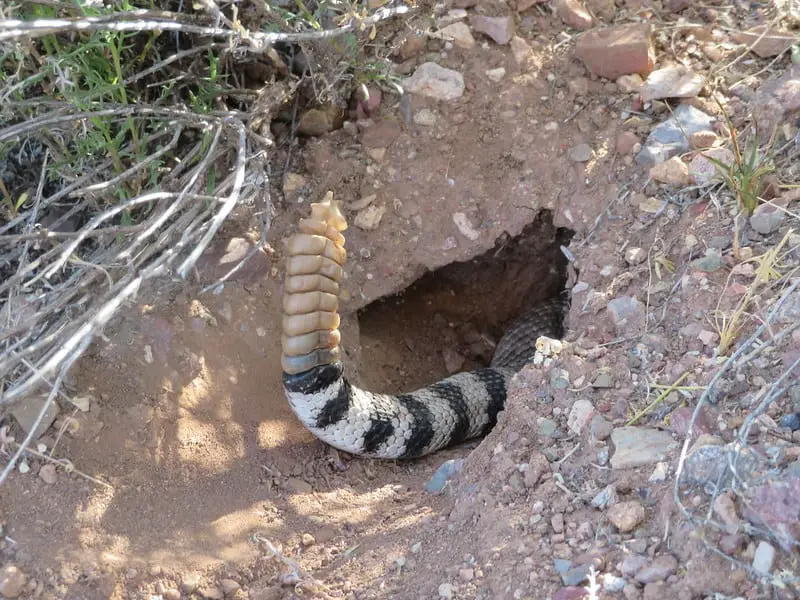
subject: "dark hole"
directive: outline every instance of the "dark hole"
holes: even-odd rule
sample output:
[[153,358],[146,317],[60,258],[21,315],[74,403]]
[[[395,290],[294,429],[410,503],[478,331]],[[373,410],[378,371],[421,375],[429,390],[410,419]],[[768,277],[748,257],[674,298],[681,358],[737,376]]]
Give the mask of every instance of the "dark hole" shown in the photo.
[[519,236],[501,238],[493,249],[470,261],[450,264],[424,275],[402,293],[375,301],[358,313],[361,343],[361,361],[358,369],[362,387],[377,392],[395,393],[411,391],[430,384],[452,373],[488,365],[496,343],[510,322],[531,307],[564,291],[567,261],[559,246],[569,244],[573,231],[553,226],[550,211],[540,211],[535,221],[528,225]]

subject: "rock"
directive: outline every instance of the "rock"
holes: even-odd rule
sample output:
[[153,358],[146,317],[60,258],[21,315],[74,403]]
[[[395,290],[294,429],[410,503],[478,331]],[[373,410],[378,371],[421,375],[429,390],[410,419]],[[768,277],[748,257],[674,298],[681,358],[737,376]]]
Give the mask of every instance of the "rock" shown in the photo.
[[707,186],[711,185],[717,182],[721,179],[720,169],[710,158],[718,161],[724,165],[730,165],[735,160],[732,152],[726,148],[712,148],[700,153],[696,153],[692,159],[689,168],[689,174],[696,185]]
[[568,81],[568,88],[570,92],[577,96],[587,96],[589,92],[589,79],[585,77],[576,77]]
[[665,481],[668,473],[668,464],[665,462],[658,462],[654,470],[648,479],[648,483],[659,483]]
[[465,213],[457,212],[452,215],[452,219],[462,235],[473,241],[477,240],[480,236],[480,232],[474,228]]
[[[691,449],[683,471],[681,475],[681,483],[706,488],[710,482],[715,482],[719,493],[729,489],[734,480],[734,476],[729,467],[732,453],[737,453],[736,461],[737,477],[745,487],[753,484],[761,474],[761,462],[749,448],[742,449],[737,452],[730,446],[722,446],[715,443],[709,444],[706,436],[700,436]],[[751,515],[744,515],[749,519]],[[770,506],[768,510],[774,508]]]
[[624,578],[615,575],[611,573],[604,573],[601,577],[601,581],[604,592],[605,591],[613,594],[621,591],[625,586],[626,582]]
[[417,112],[414,116],[414,122],[419,125],[426,126],[434,126],[437,120],[437,116],[435,112],[428,108],[423,108]]
[[524,473],[524,483],[527,488],[534,488],[544,474],[550,471],[549,461],[547,459],[540,451],[534,449],[528,462],[528,467]]
[[522,65],[532,58],[532,49],[528,43],[520,37],[515,36],[511,38],[510,46],[514,59],[517,64]]
[[649,174],[651,178],[659,182],[679,186],[685,186],[691,184],[691,179],[688,166],[677,155],[664,162],[659,163],[650,168]]
[[705,272],[715,272],[721,268],[724,263],[722,257],[721,251],[716,248],[710,247],[706,249],[704,256],[695,260],[691,264],[696,269]]
[[586,589],[581,587],[570,586],[561,588],[554,593],[551,600],[578,600],[587,597],[588,593]]
[[751,47],[750,50],[760,57],[765,58],[779,55],[791,48],[797,41],[797,36],[791,32],[777,28],[769,29],[762,25],[753,28],[747,31],[734,33],[732,37],[738,43]]
[[752,564],[753,569],[758,572],[767,575],[771,572],[775,558],[776,550],[772,545],[765,541],[760,541],[756,549]]
[[564,517],[562,513],[555,513],[551,518],[551,525],[555,533],[563,533],[564,529]]
[[606,310],[617,332],[622,335],[634,332],[644,327],[646,317],[644,304],[634,297],[628,296],[620,296],[610,301],[607,306]]
[[569,386],[569,373],[566,369],[555,368],[550,371],[550,385],[555,389],[567,389]]
[[554,8],[559,17],[569,26],[580,31],[584,31],[593,27],[593,18],[580,1],[581,0],[554,0]]
[[506,70],[502,66],[497,68],[488,70],[486,73],[488,77],[491,81],[496,83],[500,81],[504,78],[506,74]]
[[641,583],[646,584],[658,581],[664,581],[671,575],[677,572],[678,566],[678,560],[673,556],[668,554],[657,557],[648,565],[637,572],[635,578]]
[[303,533],[301,537],[301,544],[305,547],[310,547],[316,544],[316,540],[313,535],[307,533]]
[[697,338],[707,347],[711,347],[716,345],[719,340],[719,335],[715,332],[708,330],[701,330],[698,334]]
[[462,22],[457,22],[444,27],[441,31],[442,34],[452,39],[455,46],[464,49],[472,49],[475,45],[475,40],[468,25]]
[[627,94],[639,92],[644,82],[641,76],[635,73],[631,74],[623,75],[616,79],[616,83],[622,92]]
[[786,217],[786,213],[781,207],[774,204],[760,204],[754,211],[749,220],[751,227],[760,234],[765,235],[772,233],[778,229]]
[[780,77],[769,80],[758,89],[753,106],[753,113],[759,130],[768,136],[774,128],[791,121],[800,114],[800,64],[793,64],[791,68]]
[[614,80],[623,75],[636,73],[644,77],[652,71],[655,61],[655,56],[650,37],[651,27],[647,24],[628,24],[618,26],[596,29],[583,33],[576,43],[575,56],[584,63],[588,70],[596,75]]
[[231,579],[222,579],[220,583],[224,597],[229,597],[233,596],[241,589],[241,585],[237,582]]
[[636,554],[627,554],[621,564],[621,571],[622,575],[629,578],[633,577],[642,569],[647,565],[648,561],[647,557]]
[[539,435],[546,437],[553,437],[557,430],[557,424],[551,419],[545,418],[539,423],[537,431]]
[[592,149],[590,145],[585,143],[581,143],[569,149],[568,153],[571,160],[575,162],[585,162],[589,161],[593,157],[593,153]]
[[655,197],[648,197],[642,202],[637,205],[640,211],[652,214],[660,214],[665,207],[665,202]]
[[420,65],[411,77],[404,79],[402,83],[404,89],[409,92],[443,101],[449,101],[462,97],[465,88],[463,76],[459,72],[442,67],[435,63],[427,62]]
[[712,117],[690,105],[682,104],[673,110],[673,115],[653,129],[647,139],[643,148],[636,157],[636,162],[641,165],[654,164],[665,161],[675,155],[689,150],[689,137],[694,132],[707,130],[711,128],[713,121]]
[[715,132],[710,130],[693,132],[690,137],[690,149],[706,149],[712,147],[719,142],[719,138]]
[[286,487],[291,492],[304,494],[308,494],[313,492],[312,486],[307,482],[301,479],[293,477],[288,477]]
[[459,578],[463,581],[472,581],[474,578],[474,569],[470,568],[461,568],[458,572]]
[[[47,401],[49,394],[38,394],[36,395],[26,396],[13,405],[11,413],[21,428],[28,434],[32,431],[39,414]],[[57,402],[53,401],[33,434],[33,439],[39,439],[53,423],[60,413],[60,408]]]
[[164,600],[181,600],[181,594],[179,590],[174,588],[168,588],[164,590],[163,595]]
[[46,483],[50,485],[56,483],[57,479],[57,475],[56,466],[53,464],[44,464],[40,469],[38,474],[39,478]]
[[[754,487],[749,494],[748,500],[743,511],[743,516],[750,522],[759,527],[765,527],[775,534],[777,538],[787,552],[793,548],[794,540],[800,539],[800,478],[784,476],[782,480],[767,481]],[[756,473],[745,473],[746,477],[753,479]]]
[[614,381],[613,374],[610,369],[602,368],[596,371],[591,383],[592,387],[598,389],[608,389],[614,387]]
[[678,444],[668,432],[643,427],[630,426],[617,428],[612,433],[610,438],[616,449],[610,461],[612,469],[626,469],[655,463],[666,460],[669,452],[677,448]]
[[200,578],[198,574],[193,573],[185,575],[182,579],[180,588],[182,592],[187,595],[191,595],[197,588],[200,582]]
[[387,148],[393,144],[402,132],[401,126],[396,122],[388,120],[382,120],[372,124],[361,131],[360,136],[360,143],[367,148]]
[[497,44],[504,45],[509,43],[514,35],[515,31],[514,20],[510,17],[491,17],[473,14],[470,18],[470,23],[473,29],[478,32],[486,35],[496,42]]
[[642,248],[634,247],[627,248],[624,256],[625,260],[629,265],[633,266],[643,263],[647,258],[647,252]]
[[594,414],[591,421],[590,431],[596,440],[603,441],[609,438],[613,430],[613,425],[609,422],[600,414]]
[[627,155],[635,152],[634,148],[638,145],[640,146],[641,142],[639,138],[635,133],[628,131],[623,131],[618,135],[615,146],[617,153]]
[[645,585],[642,596],[642,600],[662,600],[671,596],[667,588],[667,584],[663,582],[653,582]]
[[716,514],[725,525],[729,526],[731,532],[734,533],[738,527],[742,522],[737,513],[735,500],[731,495],[729,491],[718,495],[714,501],[713,508],[714,514]]
[[739,534],[729,534],[721,537],[719,543],[720,550],[732,557],[739,553],[744,548],[746,541],[745,535]]
[[358,227],[363,230],[369,231],[377,229],[386,211],[386,206],[382,204],[380,205],[371,205],[356,214],[354,221],[354,224]]
[[442,355],[446,369],[449,374],[453,374],[461,370],[466,359],[460,354],[451,348],[445,347],[442,351]]
[[5,598],[16,598],[21,595],[27,582],[26,576],[20,569],[13,565],[6,565],[0,572],[0,595]]
[[425,36],[409,33],[399,45],[397,52],[397,54],[403,62],[404,61],[414,58],[423,52],[425,45]]
[[460,7],[457,7],[450,10],[443,16],[436,18],[435,22],[437,27],[441,30],[448,25],[461,21],[467,18],[468,14],[464,8]]
[[297,134],[310,137],[317,137],[341,127],[344,119],[344,113],[337,105],[330,105],[323,108],[312,108],[307,110],[300,116],[297,127]]
[[594,413],[594,407],[590,400],[579,399],[574,402],[567,419],[567,425],[572,431],[578,434],[582,433],[591,420]]
[[206,600],[221,600],[224,596],[223,591],[219,588],[215,586],[205,586],[197,589],[196,592],[200,597]]
[[610,523],[616,527],[622,533],[632,532],[645,518],[645,508],[637,501],[627,501],[616,504],[610,508],[607,513],[607,517]]
[[444,583],[439,586],[438,591],[439,597],[448,599],[453,598],[454,594],[454,588],[452,584],[448,583]]
[[443,463],[424,486],[425,491],[429,493],[440,493],[444,490],[446,483],[460,471],[463,465],[463,459],[452,459]]
[[683,65],[662,68],[651,72],[640,89],[640,94],[643,102],[650,102],[657,99],[672,98],[691,98],[697,96],[705,83],[705,78]]
[[779,425],[792,431],[800,430],[800,412],[794,412],[782,416],[779,422]]

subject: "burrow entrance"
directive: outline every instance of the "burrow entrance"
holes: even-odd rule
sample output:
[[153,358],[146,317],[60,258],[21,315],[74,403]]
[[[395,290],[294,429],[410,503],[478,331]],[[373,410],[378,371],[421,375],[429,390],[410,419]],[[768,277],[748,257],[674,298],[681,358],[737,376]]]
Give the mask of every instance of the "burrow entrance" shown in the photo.
[[393,393],[412,391],[455,372],[489,365],[497,341],[511,321],[537,303],[562,292],[567,282],[567,260],[559,246],[568,245],[575,232],[553,226],[551,212],[543,210],[517,237],[502,236],[491,250],[469,261],[453,263],[427,273],[401,293],[380,299],[364,307],[358,314],[362,350],[359,372],[362,386],[371,391]]

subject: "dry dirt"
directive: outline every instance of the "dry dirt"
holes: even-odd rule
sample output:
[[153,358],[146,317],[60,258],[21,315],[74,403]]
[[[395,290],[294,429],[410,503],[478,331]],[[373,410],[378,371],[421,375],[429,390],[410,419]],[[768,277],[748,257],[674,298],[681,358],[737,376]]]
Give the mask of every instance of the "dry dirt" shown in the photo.
[[[385,99],[380,119],[402,123],[399,134],[377,161],[344,129],[306,143],[291,164],[308,179],[301,202],[276,196],[268,246],[218,294],[198,292],[219,273],[229,240],[251,239],[259,218],[245,207],[232,217],[192,283],[163,281],[147,290],[112,323],[81,362],[71,387],[92,400],[89,412],[66,411],[44,441],[84,473],[108,483],[105,487],[60,471],[55,484],[15,473],[0,493],[6,555],[41,586],[40,597],[85,599],[173,597],[175,589],[218,598],[222,585],[246,598],[290,598],[299,592],[278,580],[292,569],[269,555],[265,539],[301,566],[300,579],[315,578],[318,597],[437,598],[448,581],[457,598],[548,598],[562,585],[551,564],[560,540],[550,538],[550,515],[565,514],[567,535],[579,541],[571,553],[596,552],[603,559],[603,544],[618,541],[595,510],[552,475],[528,495],[507,480],[515,464],[529,461],[533,447],[557,447],[562,457],[578,440],[540,440],[536,420],[568,410],[567,396],[546,389],[542,373],[531,366],[516,380],[513,402],[497,429],[478,447],[478,441],[411,462],[367,461],[335,454],[310,435],[293,416],[280,390],[279,331],[283,241],[309,206],[329,189],[347,204],[372,193],[387,210],[376,231],[347,230],[349,257],[343,337],[351,377],[375,391],[403,391],[434,381],[448,372],[442,350],[456,350],[468,367],[485,360],[492,348],[475,340],[497,339],[503,325],[525,305],[563,285],[563,256],[552,244],[568,242],[568,228],[583,280],[598,288],[635,289],[648,279],[646,264],[625,281],[614,278],[625,269],[619,242],[645,248],[699,226],[708,234],[721,222],[700,210],[666,214],[663,222],[650,228],[622,192],[643,187],[647,173],[625,165],[614,149],[623,97],[593,79],[581,97],[569,83],[587,74],[567,51],[550,56],[529,35],[538,63],[521,68],[508,49],[489,43],[469,53],[451,49],[440,63],[464,73],[468,91],[459,102],[437,104],[413,97],[413,112],[430,105],[439,115],[434,127],[401,122],[395,99]],[[643,500],[653,514],[643,534],[651,556],[662,548],[665,523],[673,522],[669,548],[682,556],[684,570],[708,569],[703,581],[732,580],[727,562],[706,556],[670,512],[668,483],[651,486]],[[560,480],[590,496],[615,478],[630,479],[620,487],[639,498],[643,479],[591,467],[595,450],[583,446],[561,463]],[[633,391],[624,352],[581,365],[587,375],[599,365],[609,366],[619,382],[617,389],[598,391],[592,399],[612,420],[627,416]],[[600,343],[613,341],[614,333],[599,310],[583,310],[581,297],[570,317],[571,340],[587,334]],[[422,486],[445,459],[467,457],[476,446],[455,489],[444,495],[427,494]],[[714,299],[698,290],[688,305],[675,306],[659,326],[668,346],[684,321]],[[572,161],[567,150],[585,141],[598,152],[588,164]],[[480,234],[474,241],[462,235],[451,217],[463,212]],[[561,28],[551,15],[533,17],[538,36]],[[480,260],[450,267],[420,281],[402,296],[395,296],[431,269],[481,256]],[[502,65],[508,74],[498,84],[487,80],[486,70]],[[672,279],[653,303],[659,314],[668,301]],[[526,230],[521,250],[508,240]],[[680,598],[706,591],[701,582]],[[663,356],[670,348],[650,348]],[[680,269],[691,257],[679,256]]]

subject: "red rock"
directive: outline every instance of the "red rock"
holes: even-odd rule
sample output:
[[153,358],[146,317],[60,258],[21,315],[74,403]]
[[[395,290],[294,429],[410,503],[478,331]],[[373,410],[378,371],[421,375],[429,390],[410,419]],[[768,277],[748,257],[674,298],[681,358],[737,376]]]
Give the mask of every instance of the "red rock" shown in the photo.
[[368,148],[387,148],[398,138],[401,132],[401,128],[399,124],[393,121],[380,121],[370,126],[362,131],[360,140],[363,145]]
[[776,125],[790,120],[800,112],[800,65],[793,65],[791,69],[779,78],[770,80],[762,86],[757,92],[753,110],[759,130],[764,136],[768,136]]
[[[672,412],[670,418],[670,429],[674,432],[682,439],[688,432],[693,413],[693,409],[686,407],[679,407]],[[692,430],[694,438],[701,434],[711,434],[711,429],[710,421],[706,411],[702,408]]]
[[577,587],[565,587],[560,589],[552,596],[552,600],[578,600],[587,596],[588,592],[585,588]]
[[581,0],[555,0],[554,5],[556,12],[563,21],[572,28],[583,31],[591,28],[593,24],[593,18],[580,1]]
[[475,31],[482,33],[493,39],[496,43],[501,45],[508,44],[512,38],[515,31],[514,20],[510,17],[489,17],[481,15],[472,15],[470,19],[470,24]]
[[616,150],[618,154],[626,155],[632,153],[634,148],[637,143],[641,143],[639,137],[634,133],[630,131],[623,131],[618,135],[616,143]]
[[765,26],[759,26],[744,32],[740,32],[733,35],[734,39],[737,43],[752,46],[752,51],[761,58],[776,56],[784,52],[790,48],[797,42],[796,36],[787,31],[778,29],[771,29],[762,37],[761,37],[765,30]]
[[629,24],[592,30],[581,35],[576,44],[575,54],[593,74],[614,80],[623,75],[636,73],[645,78],[652,70],[655,63],[655,56],[650,37],[650,26],[646,24]]

